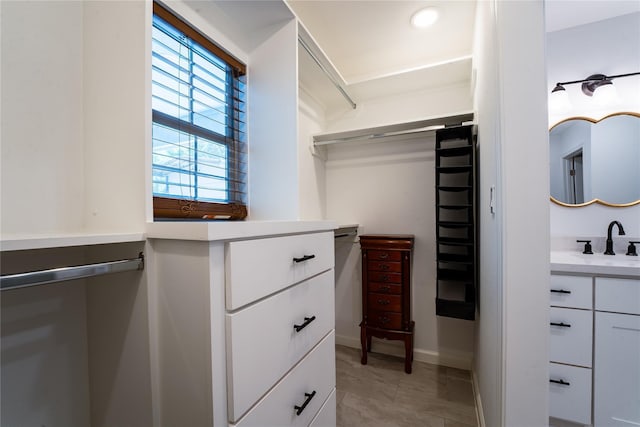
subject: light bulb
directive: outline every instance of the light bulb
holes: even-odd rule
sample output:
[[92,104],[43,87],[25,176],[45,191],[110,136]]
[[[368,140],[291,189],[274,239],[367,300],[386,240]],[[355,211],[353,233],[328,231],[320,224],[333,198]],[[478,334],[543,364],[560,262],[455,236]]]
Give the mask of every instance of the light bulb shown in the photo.
[[548,99],[550,111],[558,113],[563,113],[567,112],[571,110],[572,106],[565,88],[558,84],[553,90],[550,95]]
[[615,87],[611,81],[609,83],[598,86],[595,90],[593,94],[593,101],[599,105],[610,105],[616,103],[617,99],[617,92]]
[[414,27],[419,28],[425,28],[430,26],[436,22],[438,18],[439,14],[437,9],[432,7],[422,9],[413,14],[411,18],[411,23]]

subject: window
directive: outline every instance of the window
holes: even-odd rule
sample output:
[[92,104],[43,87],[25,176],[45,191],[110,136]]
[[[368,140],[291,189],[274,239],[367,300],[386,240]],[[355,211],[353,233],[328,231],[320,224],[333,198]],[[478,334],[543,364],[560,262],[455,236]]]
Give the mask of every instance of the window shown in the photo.
[[246,67],[205,37],[158,4],[154,3],[152,46],[152,174],[154,218],[168,218],[244,219],[247,215],[246,200],[246,159],[245,106]]

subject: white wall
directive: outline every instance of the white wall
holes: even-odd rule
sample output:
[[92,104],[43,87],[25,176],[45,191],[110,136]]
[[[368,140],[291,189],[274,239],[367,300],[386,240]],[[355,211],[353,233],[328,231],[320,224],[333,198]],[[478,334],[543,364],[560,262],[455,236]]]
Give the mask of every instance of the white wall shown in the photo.
[[2,105],[1,132],[1,171],[2,183],[0,199],[3,208],[0,229],[3,235],[16,234],[60,233],[77,231],[84,227],[85,174],[83,128],[83,3],[74,1],[30,2],[2,1],[1,6],[1,51]]
[[504,426],[545,426],[548,418],[548,345],[549,217],[549,175],[548,164],[549,154],[546,109],[547,105],[545,67],[544,8],[542,2],[533,1],[499,2],[497,10],[501,144],[501,175],[498,205],[502,212],[503,332],[504,369],[503,378]]
[[475,26],[473,67],[477,75],[474,100],[478,126],[479,200],[479,292],[474,351],[473,372],[477,386],[477,400],[478,408],[486,426],[502,426],[503,403],[502,398],[502,372],[503,362],[502,339],[503,330],[502,287],[502,244],[500,233],[502,214],[497,208],[493,214],[489,208],[491,201],[491,187],[497,188],[500,177],[500,106],[496,95],[499,89],[498,70],[497,33],[495,22],[496,4],[491,1],[478,2]]
[[[475,367],[485,426],[547,426],[548,408],[547,342],[549,261],[548,212],[549,183],[548,172],[548,144],[539,144],[547,139],[543,3],[531,1],[511,2],[479,2],[474,65],[477,70],[478,83],[476,89],[481,163],[480,168],[481,274],[479,316],[477,323]],[[496,183],[495,217],[488,209],[490,187]]]
[[326,185],[325,162],[323,154],[314,149],[312,135],[321,133],[325,122],[323,110],[303,89],[299,88],[298,137],[298,172],[299,194],[299,220],[314,220],[326,218]]
[[[613,75],[639,71],[640,64],[640,13],[634,13],[547,34],[547,89],[549,93],[556,82],[581,79],[595,73]],[[605,236],[606,227],[611,220],[620,220],[624,226],[628,236],[640,237],[640,205],[622,208],[614,208],[594,205],[578,208],[567,208],[551,203],[551,235],[560,237]],[[579,85],[566,86],[574,109],[562,114],[549,111],[549,125],[568,117],[585,116],[598,119],[612,113],[621,111],[640,112],[640,76],[634,76],[613,80],[620,98],[617,104],[604,107],[594,105],[591,98],[581,95]],[[584,53],[587,45],[589,54]]]
[[[435,316],[435,210],[434,134],[421,135],[371,143],[355,142],[331,145],[327,150],[326,175],[326,217],[342,224],[359,224],[359,233],[415,234],[415,239],[412,281],[412,310],[415,327],[415,359],[454,366],[471,368],[474,322]],[[471,110],[469,82],[448,87],[371,99],[358,100],[358,107],[337,117],[328,112],[325,131],[355,129],[407,121]],[[352,238],[336,239],[336,328],[337,342],[356,347],[360,346],[358,326],[362,319],[361,296],[361,265],[359,244]],[[379,351],[402,354],[401,343],[376,341],[373,346]]]

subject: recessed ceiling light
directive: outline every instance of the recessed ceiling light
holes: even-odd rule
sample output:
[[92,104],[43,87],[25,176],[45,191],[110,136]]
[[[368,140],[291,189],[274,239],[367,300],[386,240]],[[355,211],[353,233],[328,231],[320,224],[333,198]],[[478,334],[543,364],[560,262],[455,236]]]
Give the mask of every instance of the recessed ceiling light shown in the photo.
[[438,18],[439,14],[437,9],[433,7],[429,7],[420,10],[413,14],[411,18],[411,23],[414,27],[419,28],[425,28],[430,26],[435,23]]

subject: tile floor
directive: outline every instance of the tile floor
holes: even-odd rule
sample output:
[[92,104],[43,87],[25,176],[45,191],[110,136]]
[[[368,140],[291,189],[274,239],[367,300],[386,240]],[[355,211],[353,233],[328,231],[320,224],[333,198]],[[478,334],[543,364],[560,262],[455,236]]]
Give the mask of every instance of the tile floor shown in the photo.
[[413,361],[412,374],[405,374],[403,358],[374,353],[369,354],[367,365],[360,365],[360,350],[338,345],[336,349],[337,393],[337,427],[477,427],[476,413],[469,371],[439,366]]

